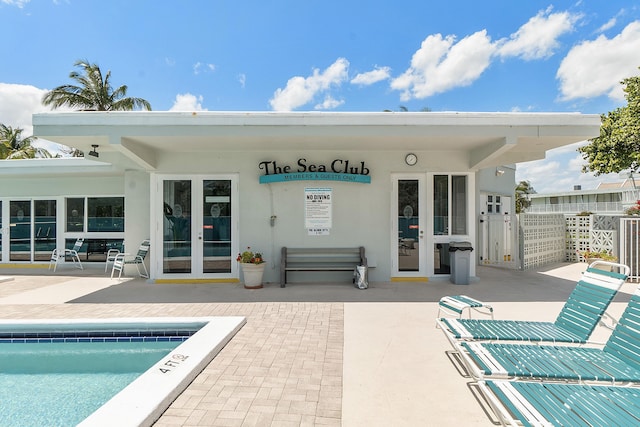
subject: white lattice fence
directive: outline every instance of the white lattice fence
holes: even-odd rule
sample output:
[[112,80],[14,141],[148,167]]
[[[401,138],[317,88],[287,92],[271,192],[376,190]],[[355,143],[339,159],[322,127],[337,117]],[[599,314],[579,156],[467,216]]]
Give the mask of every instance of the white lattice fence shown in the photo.
[[519,221],[522,269],[528,269],[548,264],[561,262],[565,260],[565,237],[566,223],[564,214],[519,214]]
[[586,261],[581,254],[586,251],[600,252],[605,251],[617,256],[618,226],[619,216],[611,216],[595,215],[585,216],[567,215],[567,244],[565,261],[570,262],[582,262]]
[[565,215],[566,227],[565,254],[564,261],[573,262],[581,261],[579,254],[590,249],[591,216],[587,216]]

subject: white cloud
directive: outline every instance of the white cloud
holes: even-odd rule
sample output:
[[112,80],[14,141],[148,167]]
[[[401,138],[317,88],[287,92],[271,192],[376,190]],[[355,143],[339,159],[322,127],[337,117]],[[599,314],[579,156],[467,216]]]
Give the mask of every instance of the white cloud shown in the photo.
[[575,23],[580,17],[580,15],[573,15],[567,12],[555,13],[551,13],[551,7],[546,10],[541,11],[518,29],[518,31],[511,35],[509,40],[504,39],[499,41],[497,54],[503,57],[519,57],[525,60],[529,60],[546,58],[552,55],[559,45],[558,38],[562,35],[572,30]]
[[637,75],[640,62],[640,21],[635,21],[626,26],[621,33],[611,39],[602,35],[591,41],[585,41],[573,47],[563,60],[555,77],[560,81],[561,100],[569,100],[580,98],[590,98],[605,95],[614,100],[624,100],[624,95],[620,81],[625,78]]
[[475,81],[490,64],[490,59],[495,50],[495,46],[491,42],[485,29],[468,36],[456,43],[454,36],[450,35],[445,38],[440,34],[430,35],[423,41],[419,50],[415,52],[412,58],[410,68],[400,76],[392,80],[391,89],[402,91],[401,100],[422,99],[455,87],[466,86]]
[[356,84],[365,86],[373,84],[380,81],[388,79],[390,76],[391,67],[378,67],[376,66],[374,70],[367,72],[357,74],[350,82],[352,84]]
[[571,191],[576,185],[580,185],[583,190],[595,189],[600,182],[614,182],[619,181],[618,174],[611,174],[596,176],[592,173],[582,173],[582,166],[587,163],[577,151],[577,147],[587,144],[588,140],[576,143],[546,152],[546,159],[529,162],[519,163],[516,170],[516,182],[524,180],[529,181],[537,193],[553,193]]
[[273,110],[280,111],[289,111],[306,104],[312,101],[317,95],[327,91],[334,86],[338,86],[347,79],[349,63],[345,58],[339,58],[321,73],[318,69],[314,69],[312,75],[307,77],[296,76],[289,79],[284,89],[278,88],[269,102]]
[[615,17],[613,18],[612,18],[596,30],[597,33],[600,33],[612,28],[616,25],[617,21],[616,17]]
[[203,98],[201,95],[196,97],[196,96],[189,93],[175,95],[176,97],[173,106],[168,111],[208,111],[207,109],[202,107]]
[[25,4],[26,4],[30,2],[30,0],[0,0],[0,2],[4,3],[4,4],[16,6],[19,8],[23,8]]
[[244,89],[246,84],[246,75],[243,73],[242,73],[238,75],[238,80],[242,88]]
[[[41,103],[42,97],[49,91],[28,85],[0,83],[0,123],[14,128],[19,128],[23,129],[22,137],[33,136],[32,114],[37,113],[51,111],[50,107],[46,107]],[[53,154],[59,153],[61,148],[59,144],[39,138],[34,144],[48,150]],[[58,111],[70,110],[68,108],[59,108]]]
[[333,109],[343,104],[344,104],[344,100],[337,100],[332,97],[328,94],[323,101],[323,102],[315,105],[314,109],[319,110],[328,110]]
[[458,87],[468,86],[478,79],[489,66],[494,56],[507,57],[517,57],[527,60],[531,60],[549,57],[559,45],[558,37],[572,30],[580,15],[564,12],[551,14],[551,7],[534,16],[507,39],[492,42],[486,30],[479,31],[456,42],[456,38],[453,34],[443,38],[441,34],[430,35],[422,43],[420,48],[413,55],[410,66],[403,74],[391,81],[391,88],[401,91],[401,100],[422,99]]
[[32,114],[51,110],[47,107],[43,106],[41,102],[42,98],[48,91],[44,89],[40,89],[30,85],[0,83],[0,123],[10,126],[14,128],[18,127],[24,129],[23,135],[26,136],[32,135],[33,128],[32,123]]
[[196,62],[193,67],[194,74],[197,75],[203,72],[214,72],[216,68],[215,64]]

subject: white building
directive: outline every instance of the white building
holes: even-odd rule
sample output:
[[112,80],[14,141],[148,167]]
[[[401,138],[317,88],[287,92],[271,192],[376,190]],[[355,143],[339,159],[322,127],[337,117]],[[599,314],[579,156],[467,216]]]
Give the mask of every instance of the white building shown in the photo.
[[[411,280],[420,281],[449,273],[448,243],[455,241],[478,243],[478,218],[498,196],[510,206],[500,206],[501,212],[514,212],[515,163],[544,158],[546,151],[599,135],[600,118],[596,115],[541,113],[442,113],[192,112],[69,112],[34,114],[34,135],[99,155],[82,159],[11,160],[0,164],[1,248],[0,265],[47,263],[52,247],[70,246],[79,235],[87,238],[82,259],[104,262],[106,249],[123,243],[126,252],[134,252],[142,240],[150,237],[152,244],[148,261],[152,281],[240,281],[236,255],[248,246],[262,253],[267,261],[266,282],[279,282],[280,247],[365,247],[370,266],[369,281]],[[291,281],[349,278],[345,273],[293,273]],[[323,195],[323,205],[310,206],[306,196]],[[469,275],[475,276],[475,262]]]
[[553,213],[576,214],[587,212],[602,215],[623,215],[626,209],[636,204],[640,197],[639,182],[636,182],[637,178],[633,177],[619,182],[609,183],[600,183],[594,190],[582,190],[580,186],[576,186],[573,191],[531,194],[526,197],[532,202],[526,213]]

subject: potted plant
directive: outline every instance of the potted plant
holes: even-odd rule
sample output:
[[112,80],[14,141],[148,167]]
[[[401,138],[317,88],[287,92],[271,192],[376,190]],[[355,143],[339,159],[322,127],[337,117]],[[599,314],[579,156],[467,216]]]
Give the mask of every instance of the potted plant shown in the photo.
[[262,279],[264,271],[265,263],[264,259],[261,253],[252,251],[248,246],[246,251],[238,254],[237,260],[240,264],[243,273],[244,281],[244,287],[248,289],[257,289],[262,288]]
[[600,251],[592,251],[588,250],[581,253],[584,258],[588,264],[590,264],[598,260],[612,262],[616,262],[617,258],[609,252],[604,250]]

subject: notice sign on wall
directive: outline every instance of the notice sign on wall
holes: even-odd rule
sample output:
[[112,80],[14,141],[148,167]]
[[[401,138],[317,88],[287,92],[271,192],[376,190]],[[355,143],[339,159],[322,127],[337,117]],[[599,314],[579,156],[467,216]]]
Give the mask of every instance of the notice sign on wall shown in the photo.
[[309,231],[309,235],[329,235],[329,230],[332,226],[332,188],[305,188],[305,226]]

